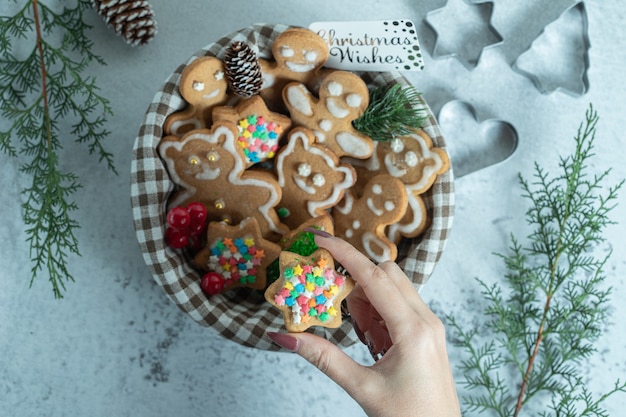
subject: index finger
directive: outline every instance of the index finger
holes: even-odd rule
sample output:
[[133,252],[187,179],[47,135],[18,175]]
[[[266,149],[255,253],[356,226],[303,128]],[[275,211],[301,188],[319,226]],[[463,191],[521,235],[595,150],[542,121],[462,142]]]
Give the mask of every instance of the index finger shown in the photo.
[[349,272],[351,276],[362,288],[373,307],[377,310],[381,317],[385,321],[393,340],[393,333],[406,328],[410,330],[411,326],[407,319],[416,313],[409,305],[397,286],[384,270],[376,265],[368,258],[346,241],[333,236],[327,237],[316,234],[315,241],[317,245],[326,249],[333,255],[334,259],[342,265]]

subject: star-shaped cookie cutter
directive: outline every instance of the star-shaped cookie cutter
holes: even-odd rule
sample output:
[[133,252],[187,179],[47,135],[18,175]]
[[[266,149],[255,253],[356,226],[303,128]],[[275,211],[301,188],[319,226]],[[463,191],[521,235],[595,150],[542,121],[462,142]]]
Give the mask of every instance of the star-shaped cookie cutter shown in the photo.
[[[471,2],[464,0],[448,0],[444,7],[429,12],[424,21],[435,32],[435,43],[433,49],[432,58],[438,58],[455,57],[467,68],[471,70],[476,67],[484,50],[499,45],[503,42],[503,38],[491,24],[491,18],[493,11],[493,1]],[[476,27],[478,21],[481,27]]]

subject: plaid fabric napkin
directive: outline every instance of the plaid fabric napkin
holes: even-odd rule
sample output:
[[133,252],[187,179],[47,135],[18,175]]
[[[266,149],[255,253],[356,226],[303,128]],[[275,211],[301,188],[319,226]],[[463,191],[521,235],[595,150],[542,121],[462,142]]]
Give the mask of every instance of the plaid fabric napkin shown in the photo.
[[[131,201],[136,235],[145,261],[157,282],[176,305],[201,325],[213,328],[222,336],[244,345],[269,350],[279,349],[265,334],[269,331],[285,331],[281,313],[265,301],[261,293],[253,290],[241,289],[210,297],[205,296],[199,285],[199,273],[190,266],[184,255],[169,248],[164,241],[166,205],[168,197],[174,186],[157,152],[157,146],[163,134],[163,126],[167,116],[184,108],[186,104],[180,95],[177,86],[185,66],[200,56],[210,55],[222,58],[232,41],[245,41],[258,46],[259,57],[271,58],[271,45],[274,38],[288,27],[284,25],[255,25],[226,36],[199,51],[175,70],[156,94],[146,113],[134,145],[131,169]],[[398,262],[417,287],[423,285],[431,274],[443,251],[452,223],[454,207],[454,187],[452,169],[438,178],[430,190],[422,196],[432,223],[423,235],[415,239],[405,239],[399,246]],[[358,341],[349,320],[345,320],[339,329],[313,329],[314,332],[341,346],[348,346]],[[399,74],[385,73],[362,73],[364,80],[371,86],[406,82]],[[431,110],[427,108],[429,119],[424,129],[433,140],[435,146],[445,148],[445,143]]]

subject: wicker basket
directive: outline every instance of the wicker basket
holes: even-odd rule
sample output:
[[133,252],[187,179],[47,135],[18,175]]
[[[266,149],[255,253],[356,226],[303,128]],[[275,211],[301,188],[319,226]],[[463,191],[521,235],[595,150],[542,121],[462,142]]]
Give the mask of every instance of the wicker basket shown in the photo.
[[[186,104],[178,92],[178,84],[183,68],[199,56],[211,55],[221,58],[232,41],[246,41],[259,47],[259,57],[271,58],[271,44],[277,35],[289,27],[284,25],[256,25],[228,35],[202,49],[192,56],[188,62],[178,67],[156,94],[146,113],[134,145],[131,172],[131,202],[136,233],[144,258],[156,281],[176,305],[201,325],[215,329],[222,336],[244,345],[269,350],[279,349],[266,335],[267,331],[284,331],[283,319],[279,311],[264,301],[263,296],[257,291],[241,289],[210,297],[205,296],[199,285],[199,273],[191,267],[184,255],[168,247],[164,240],[166,203],[174,186],[157,152],[157,146],[163,135],[163,126],[167,116],[182,109]],[[429,278],[444,248],[452,223],[454,207],[454,191],[453,174],[450,170],[438,178],[428,192],[422,195],[431,221],[429,228],[419,238],[403,240],[399,246],[398,263],[417,287],[423,285]],[[353,344],[357,339],[349,322],[345,321],[338,329],[317,329],[313,331],[344,347]],[[397,83],[406,84],[406,80],[397,73],[362,73],[363,78],[370,86]],[[435,146],[445,148],[445,143],[431,110],[427,109],[429,117],[424,129],[432,138]]]

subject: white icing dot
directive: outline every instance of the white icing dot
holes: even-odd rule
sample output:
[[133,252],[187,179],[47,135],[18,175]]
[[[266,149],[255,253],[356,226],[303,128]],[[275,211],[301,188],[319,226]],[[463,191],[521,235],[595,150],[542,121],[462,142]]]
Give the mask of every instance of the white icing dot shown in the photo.
[[300,176],[307,177],[311,174],[311,167],[309,164],[305,163],[301,163],[298,167],[298,173]]
[[324,119],[319,122],[319,127],[324,131],[329,132],[332,127],[332,123],[330,120]]
[[346,98],[346,102],[349,106],[353,108],[357,108],[361,106],[362,101],[362,97],[358,94],[354,93],[353,94],[349,94]]
[[418,158],[415,152],[411,151],[405,155],[405,160],[406,164],[410,167],[414,167],[418,165]]
[[376,184],[372,187],[372,191],[373,193],[378,195],[382,193],[382,186],[380,184]]
[[194,81],[192,84],[192,88],[196,91],[203,91],[205,86],[203,82],[198,81]]
[[395,209],[395,204],[393,203],[394,202],[389,200],[385,202],[384,205],[386,211],[391,211]]
[[304,56],[307,62],[315,62],[317,58],[318,54],[316,51],[303,51]]
[[294,52],[293,49],[286,45],[281,48],[281,55],[284,57],[288,57],[286,58],[292,57],[294,56]]
[[324,177],[323,174],[318,173],[313,176],[313,184],[318,187],[322,187],[325,183],[326,182]]
[[353,224],[352,225],[354,229],[359,229],[360,227],[360,221],[358,220],[354,220]]
[[345,232],[345,236],[348,238],[352,238],[354,234],[352,229],[347,229]]
[[323,132],[316,130],[314,133],[315,136],[318,143],[324,143],[326,138],[325,134]]
[[331,96],[338,96],[342,94],[343,88],[341,84],[337,82],[330,82],[328,85],[328,90]]
[[214,74],[215,79],[218,81],[222,80],[224,76],[224,72],[220,70],[218,72],[217,70]]
[[404,148],[404,145],[401,139],[397,138],[393,138],[390,144],[390,145],[392,152],[397,153],[402,152]]

